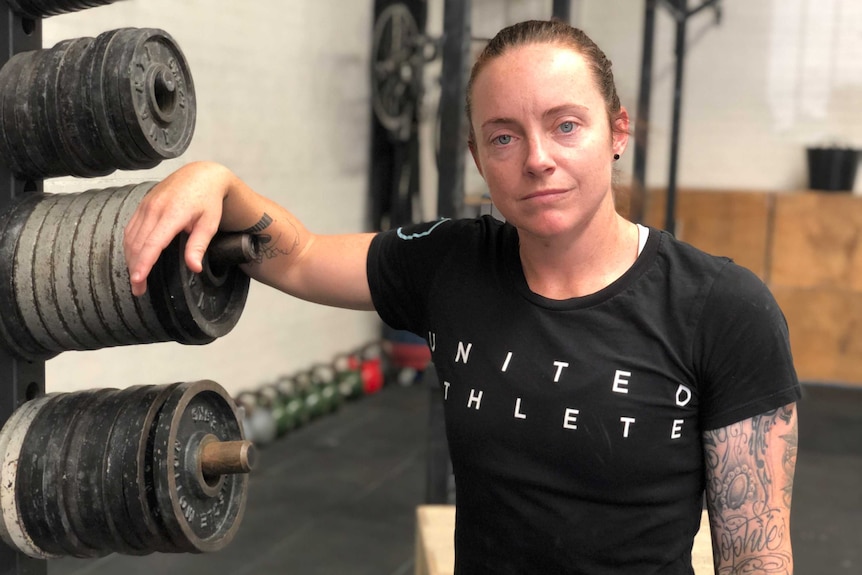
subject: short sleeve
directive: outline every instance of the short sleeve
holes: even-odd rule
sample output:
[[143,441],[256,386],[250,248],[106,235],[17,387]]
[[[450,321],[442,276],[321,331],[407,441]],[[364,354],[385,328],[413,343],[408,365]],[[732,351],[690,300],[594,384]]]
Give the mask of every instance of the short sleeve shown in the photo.
[[766,285],[752,272],[729,261],[722,269],[714,282],[704,307],[694,342],[694,356],[700,383],[701,418],[704,430],[720,428],[799,400],[801,393],[791,354],[788,328],[784,315]]
[[427,303],[431,286],[440,264],[452,242],[453,220],[444,220],[410,225],[380,233],[372,241],[367,258],[367,275],[373,303],[381,319],[390,327],[423,334],[427,329]]

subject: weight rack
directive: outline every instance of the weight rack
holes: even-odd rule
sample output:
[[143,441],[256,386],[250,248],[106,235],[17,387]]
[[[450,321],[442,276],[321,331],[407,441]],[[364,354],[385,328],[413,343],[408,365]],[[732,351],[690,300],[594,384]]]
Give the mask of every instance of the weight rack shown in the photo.
[[[45,392],[45,361],[27,361],[16,358],[0,346],[0,427],[22,403]],[[0,9],[0,67],[14,55],[20,52],[42,49],[42,20],[27,18],[18,15],[4,2]],[[0,575],[47,575],[47,561],[32,558],[0,543]],[[9,209],[15,199],[27,193],[41,193],[43,189],[43,180],[22,181],[14,176],[6,165],[0,163],[0,212]]]

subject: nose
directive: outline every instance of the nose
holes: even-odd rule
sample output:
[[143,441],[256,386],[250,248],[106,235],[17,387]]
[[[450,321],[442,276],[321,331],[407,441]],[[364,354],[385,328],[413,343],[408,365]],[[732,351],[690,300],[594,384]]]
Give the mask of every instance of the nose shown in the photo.
[[540,137],[533,137],[528,140],[527,151],[524,167],[527,174],[534,176],[546,175],[552,173],[555,168],[555,163],[551,154],[547,143]]

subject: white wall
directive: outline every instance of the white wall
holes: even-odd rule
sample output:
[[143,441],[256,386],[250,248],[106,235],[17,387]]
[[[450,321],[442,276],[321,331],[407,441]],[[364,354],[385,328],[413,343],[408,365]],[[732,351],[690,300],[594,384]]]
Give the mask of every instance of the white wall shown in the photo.
[[[162,28],[174,38],[186,57],[195,83],[198,116],[195,135],[187,153],[150,171],[117,173],[103,179],[62,178],[46,181],[47,192],[75,192],[161,178],[186,162],[202,159],[217,160],[230,167],[254,188],[288,207],[312,230],[327,233],[363,230],[366,203],[370,106],[368,76],[373,5],[371,0],[256,0],[250,3],[225,0],[127,0],[111,5],[43,20],[43,46],[50,47],[63,39],[96,35],[104,31],[125,26]],[[260,284],[253,284],[243,316],[234,331],[208,346],[194,347],[165,343],[83,352],[65,352],[46,363],[48,391],[158,383],[211,378],[232,392],[257,385],[280,374],[309,367],[313,362],[330,360],[335,353],[349,350],[379,335],[377,315],[322,307],[292,299]]]

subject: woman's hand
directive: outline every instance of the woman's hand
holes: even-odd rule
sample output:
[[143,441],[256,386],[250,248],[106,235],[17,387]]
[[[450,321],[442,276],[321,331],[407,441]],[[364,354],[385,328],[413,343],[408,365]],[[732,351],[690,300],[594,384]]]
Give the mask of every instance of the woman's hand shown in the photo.
[[202,259],[211,239],[219,229],[224,203],[235,177],[226,167],[208,162],[196,162],[181,168],[156,185],[144,198],[126,226],[124,240],[124,250],[129,272],[133,295],[140,296],[146,292],[147,277],[162,251],[179,233],[184,231],[189,234],[185,255],[186,265],[194,272],[202,272]]

